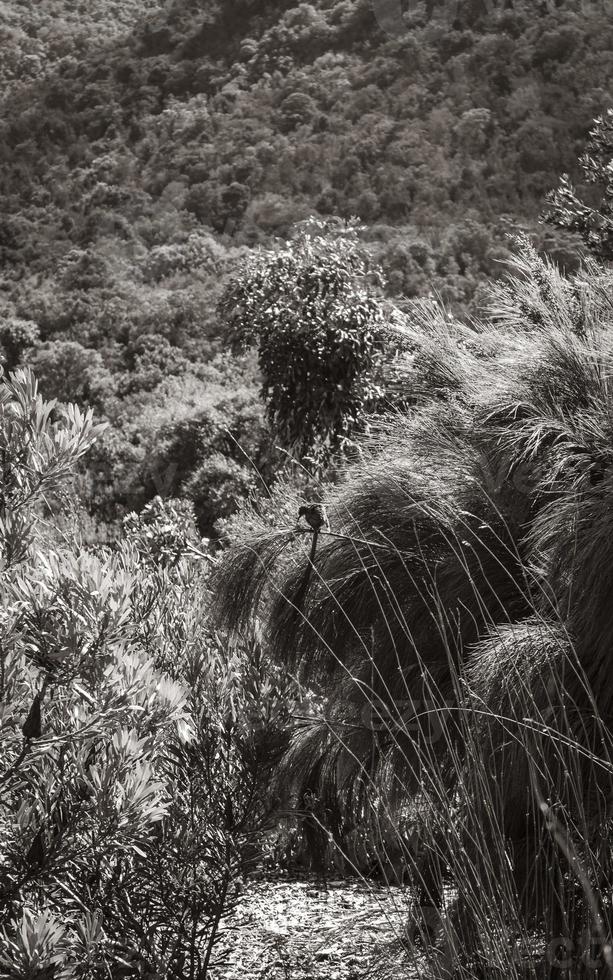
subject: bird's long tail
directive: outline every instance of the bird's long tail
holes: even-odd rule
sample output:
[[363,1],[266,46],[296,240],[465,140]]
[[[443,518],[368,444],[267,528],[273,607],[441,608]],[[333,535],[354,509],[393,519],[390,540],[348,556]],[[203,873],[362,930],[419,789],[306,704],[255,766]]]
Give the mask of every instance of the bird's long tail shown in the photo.
[[302,613],[304,600],[310,581],[314,567],[314,563],[317,547],[319,532],[314,529],[312,536],[311,547],[307,565],[302,579],[291,601],[297,613]]

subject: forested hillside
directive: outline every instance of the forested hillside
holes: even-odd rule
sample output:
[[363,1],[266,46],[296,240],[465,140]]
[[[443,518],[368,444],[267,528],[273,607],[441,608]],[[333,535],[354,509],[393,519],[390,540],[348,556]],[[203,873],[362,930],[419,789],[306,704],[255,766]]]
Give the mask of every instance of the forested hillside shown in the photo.
[[362,219],[363,240],[386,277],[385,291],[398,305],[435,289],[459,313],[478,307],[483,280],[498,274],[509,251],[508,233],[525,229],[570,269],[577,260],[573,238],[537,224],[545,196],[565,170],[574,173],[592,119],[613,102],[613,28],[604,3],[513,3],[411,4],[404,32],[392,37],[383,30],[367,0],[316,0],[312,3],[183,0],[166,4],[145,0],[14,2],[0,5],[1,54],[0,175],[2,192],[0,329],[6,367],[32,363],[46,395],[90,405],[111,426],[92,454],[80,491],[96,521],[110,522],[161,491],[193,499],[202,533],[210,534],[271,463],[254,362],[230,355],[216,309],[224,284],[257,245],[270,245],[308,215]]
[[[320,0],[297,4],[245,0],[0,0],[0,979],[5,980],[231,980],[257,976],[452,980],[613,977],[613,690],[610,671],[613,510],[613,0]],[[337,957],[320,920],[304,945],[293,941],[300,921],[277,878],[299,872],[323,890],[333,873],[344,894],[329,906],[344,943]],[[350,900],[353,875],[397,885],[392,962]],[[246,898],[273,892],[284,917],[263,935]]]

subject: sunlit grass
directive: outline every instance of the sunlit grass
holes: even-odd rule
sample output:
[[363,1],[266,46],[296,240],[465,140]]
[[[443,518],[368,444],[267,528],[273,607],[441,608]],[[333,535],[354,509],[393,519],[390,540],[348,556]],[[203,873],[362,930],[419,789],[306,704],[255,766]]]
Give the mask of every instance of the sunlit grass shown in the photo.
[[248,542],[238,537],[218,577],[219,622],[240,629],[256,628],[271,653],[294,665],[327,695],[325,711],[297,731],[282,773],[286,785],[319,797],[322,848],[330,840],[344,855],[345,867],[365,873],[368,847],[393,881],[405,866],[411,912],[402,941],[428,959],[434,975],[519,977],[542,975],[552,966],[571,970],[598,948],[605,961],[613,885],[610,832],[613,774],[610,723],[613,707],[610,673],[613,512],[613,333],[606,301],[612,277],[590,267],[569,281],[526,249],[506,287],[495,288],[487,323],[468,327],[416,311],[406,382],[415,394],[413,409],[383,420],[358,464],[326,495],[332,533],[323,532],[307,590],[298,591],[308,564],[308,543],[285,528],[286,538],[250,522]]

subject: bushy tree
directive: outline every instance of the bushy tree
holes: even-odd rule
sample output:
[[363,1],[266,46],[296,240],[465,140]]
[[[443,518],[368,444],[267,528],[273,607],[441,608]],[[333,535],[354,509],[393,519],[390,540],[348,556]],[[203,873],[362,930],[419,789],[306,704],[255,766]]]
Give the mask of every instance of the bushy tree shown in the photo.
[[4,369],[10,371],[18,366],[25,351],[35,346],[39,340],[39,330],[37,324],[31,321],[12,316],[1,316],[0,321],[0,352]]
[[366,413],[382,395],[380,368],[385,347],[385,321],[381,304],[363,287],[370,272],[365,254],[359,248],[355,226],[351,223],[328,238],[325,224],[307,222],[284,249],[254,256],[243,273],[230,281],[218,308],[236,351],[256,346],[262,378],[262,392],[273,433],[287,449],[302,456],[310,452],[323,457],[346,444],[349,439],[364,426]]
[[585,183],[593,186],[601,199],[595,203],[589,203],[578,194],[567,175],[563,176],[559,186],[550,196],[545,215],[548,220],[559,226],[579,233],[589,250],[602,259],[613,260],[613,109],[608,109],[606,113],[596,119],[589,134],[587,151],[579,161]]
[[50,340],[39,345],[29,358],[29,365],[35,373],[45,397],[67,402],[74,400],[81,404],[90,404],[98,408],[112,392],[114,386],[112,376],[106,367],[99,351],[84,347],[76,341],[62,340]]

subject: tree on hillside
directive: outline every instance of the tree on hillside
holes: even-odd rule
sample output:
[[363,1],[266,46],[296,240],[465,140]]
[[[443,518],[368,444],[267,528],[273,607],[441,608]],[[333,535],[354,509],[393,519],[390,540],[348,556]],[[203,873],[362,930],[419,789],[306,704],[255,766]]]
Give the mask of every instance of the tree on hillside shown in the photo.
[[578,194],[567,175],[563,176],[559,186],[549,197],[545,217],[551,222],[563,228],[579,232],[588,249],[601,259],[613,261],[613,109],[608,109],[606,113],[595,120],[594,127],[589,133],[588,148],[580,163],[585,182],[595,188],[600,199],[592,205]]
[[307,222],[283,249],[257,254],[248,264],[246,270],[229,282],[218,308],[236,352],[256,346],[262,378],[262,394],[273,433],[285,448],[302,456],[310,453],[323,459],[342,447],[365,426],[366,413],[383,394],[380,372],[384,351],[384,318],[382,305],[363,288],[370,274],[367,259],[357,244],[357,225],[349,223],[328,238],[329,227],[319,222]]

